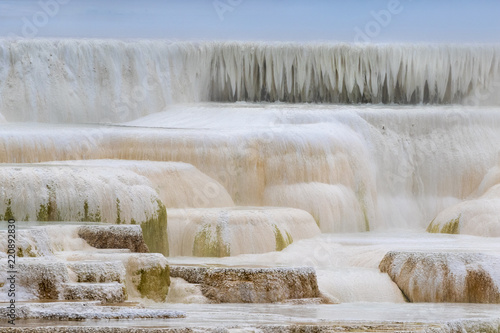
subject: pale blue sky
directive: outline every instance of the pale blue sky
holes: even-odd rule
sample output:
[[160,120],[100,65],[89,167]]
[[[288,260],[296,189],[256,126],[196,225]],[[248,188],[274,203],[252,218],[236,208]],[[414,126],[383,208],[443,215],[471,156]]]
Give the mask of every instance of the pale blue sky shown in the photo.
[[[500,42],[500,0],[300,0],[144,0],[140,1],[124,0],[0,0],[0,36],[43,37],[139,38],[161,38],[177,40],[191,39],[198,40],[284,40],[313,41],[317,40],[386,42],[399,41]],[[378,23],[373,13],[382,13]],[[394,10],[389,11],[391,4]]]

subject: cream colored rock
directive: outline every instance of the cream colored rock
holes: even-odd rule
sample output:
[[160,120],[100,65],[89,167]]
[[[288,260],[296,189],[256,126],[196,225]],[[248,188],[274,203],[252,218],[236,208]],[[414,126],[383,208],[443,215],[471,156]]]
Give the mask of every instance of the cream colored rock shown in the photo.
[[165,162],[153,161],[105,159],[97,160],[82,160],[60,161],[50,162],[51,165],[68,165],[94,167],[109,167],[129,170],[134,172],[149,179],[157,192],[163,204],[168,208],[189,208],[218,207],[227,207],[234,206],[234,202],[229,194],[226,190],[219,182],[203,173],[192,165],[186,163],[176,162]]
[[119,224],[140,224],[159,219],[159,215],[164,208],[153,184],[145,177],[128,170],[110,167],[72,166],[39,164],[35,165],[19,164],[0,165],[0,191],[4,200],[0,200],[0,219],[7,219],[13,217],[17,220],[32,221],[64,221],[105,222]]
[[125,282],[126,271],[122,262],[118,261],[81,261],[79,262],[66,262],[67,266],[75,276],[75,282],[92,283],[107,283],[116,282],[121,283]]
[[475,199],[465,201],[444,210],[437,215],[428,226],[427,231],[434,233],[466,234],[479,236],[500,237],[500,185],[494,185],[481,196]]
[[[63,299],[64,288],[64,284],[70,282],[68,271],[64,262],[46,257],[44,258],[17,258],[15,267],[17,272],[14,281],[14,288],[16,291],[16,299],[19,301],[36,300],[59,300]],[[0,265],[0,280],[2,283],[0,290],[0,299],[7,299],[8,291],[12,282],[9,278],[13,275],[6,272],[10,269],[7,269],[6,261]]]
[[144,240],[141,227],[136,225],[114,225],[106,226],[90,225],[88,226],[81,226],[78,230],[79,237],[85,240],[90,245],[96,248],[105,249],[130,249],[131,252],[147,253],[149,250]]
[[435,253],[413,252],[388,252],[380,264],[380,270],[387,273],[411,302],[435,302],[486,303],[500,303],[500,257],[496,256],[477,253]]
[[490,168],[473,194],[469,199],[452,206],[442,211],[432,220],[427,229],[428,232],[437,233],[466,234],[479,236],[500,237],[500,157],[494,167]]
[[[110,305],[102,306],[100,301],[75,302],[67,301],[65,302],[48,302],[16,304],[17,311],[16,316],[18,320],[27,319],[55,321],[109,320],[124,319],[132,320],[135,319],[161,319],[185,317],[185,313],[177,311],[158,309],[146,309],[143,307],[130,304],[126,306],[120,306]],[[69,327],[65,326],[60,327],[44,325],[45,330],[35,328],[35,332],[74,332],[78,331],[78,326]],[[113,329],[109,327],[98,327],[88,330],[90,326],[80,326],[83,328],[82,332],[111,332]],[[0,307],[0,314],[3,318],[7,318],[8,310],[6,307]],[[33,326],[26,331],[33,332]],[[117,332],[124,332],[124,329],[117,329]],[[8,328],[6,332],[12,332],[12,328]],[[18,331],[24,332],[20,327]],[[0,328],[1,333],[3,328]]]
[[[45,228],[30,228],[32,229],[16,230],[16,237],[15,250],[8,253],[11,254],[16,254],[17,257],[34,257],[51,256],[53,252],[49,235]],[[8,241],[0,242],[0,255],[6,255],[8,251]],[[5,229],[0,232],[0,239],[8,240],[8,233]]]
[[64,284],[64,299],[72,301],[76,300],[93,301],[99,301],[103,303],[123,303],[127,298],[126,288],[122,283],[112,282],[110,283],[68,283]]
[[280,302],[293,299],[307,299],[320,297],[315,271],[311,268],[239,268],[235,267],[217,268],[212,268],[181,266],[172,266],[171,276],[183,279],[191,283],[200,284],[203,295],[214,302],[221,303],[265,303]]
[[169,267],[164,256],[160,254],[153,253],[146,255],[138,255],[130,256],[127,263],[127,275],[131,282],[133,283],[134,289],[138,291],[141,297],[145,297],[158,302],[164,302],[168,293],[170,282]]
[[160,302],[164,302],[168,293],[170,282],[169,268],[167,260],[162,254],[156,253],[115,253],[106,251],[102,253],[96,252],[61,253],[61,257],[68,262],[70,267],[76,263],[80,263],[85,260],[95,262],[121,262],[125,268],[125,285],[129,299],[148,298]]
[[168,210],[169,217],[168,230],[171,256],[185,256],[216,257],[233,256],[241,254],[260,253],[282,250],[295,241],[320,235],[320,230],[311,215],[305,211],[292,208],[258,207],[230,207],[226,208]]

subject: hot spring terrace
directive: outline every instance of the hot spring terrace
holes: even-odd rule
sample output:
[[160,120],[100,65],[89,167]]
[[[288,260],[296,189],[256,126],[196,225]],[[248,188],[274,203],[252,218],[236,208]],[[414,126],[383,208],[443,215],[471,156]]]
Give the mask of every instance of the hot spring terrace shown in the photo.
[[[255,43],[171,43],[156,41],[37,40],[0,41],[0,219],[16,219],[17,293],[17,332],[148,332],[208,330],[403,332],[498,332],[500,293],[500,164],[496,142],[500,142],[500,115],[498,106],[499,48],[494,45],[378,45]],[[0,242],[0,282],[6,281],[8,244]],[[2,305],[0,331],[12,331],[5,320],[8,309]],[[8,282],[0,285],[0,301],[8,302]],[[0,230],[1,239],[7,239],[7,230]]]
[[[42,308],[34,302],[51,296],[53,301],[140,302],[153,312],[144,312],[133,303],[119,303],[116,308],[93,306],[84,315],[79,329],[111,327],[106,318],[117,318],[128,330],[167,325],[208,329],[232,325],[273,330],[306,327],[370,330],[444,331],[497,329],[499,248],[494,200],[497,176],[495,148],[487,143],[497,140],[495,108],[435,107],[364,107],[338,107],[226,105],[200,105],[178,106],[167,112],[119,125],[64,125],[11,123],[2,125],[3,155],[11,160],[0,168],[4,193],[13,193],[0,209],[1,213],[22,216],[19,226],[21,255],[19,262],[25,272],[42,272],[41,276],[28,275],[22,288],[26,302],[26,317],[17,321],[26,328],[48,323],[60,328],[74,326],[73,322],[53,322],[53,318],[70,318],[81,303],[69,303],[66,313],[57,303]],[[231,270],[264,270],[256,280],[240,280],[240,274],[213,275],[213,280],[176,275],[176,267],[227,268]],[[288,272],[282,278],[293,282],[289,289],[275,289],[278,294],[263,293],[272,281],[278,281],[281,268]],[[255,308],[244,304],[258,300],[284,303]],[[293,277],[292,271],[303,266],[312,271],[311,275]],[[228,301],[244,303],[239,307],[212,304],[236,295]],[[59,282],[40,290],[31,286],[47,286],[43,279],[48,276]],[[188,119],[198,119],[197,127],[183,128]],[[432,234],[441,219],[446,233]],[[401,317],[385,318],[382,313],[397,310]],[[180,311],[185,318],[173,319],[171,311]],[[236,113],[244,120],[238,125],[230,113]],[[60,225],[44,225],[43,221],[61,220]],[[433,303],[431,312],[421,301]],[[391,250],[401,255],[385,258]],[[203,313],[208,311],[213,317],[209,321]],[[146,279],[140,274],[153,270]],[[40,227],[28,227],[36,220]],[[82,229],[85,224],[95,231]]]

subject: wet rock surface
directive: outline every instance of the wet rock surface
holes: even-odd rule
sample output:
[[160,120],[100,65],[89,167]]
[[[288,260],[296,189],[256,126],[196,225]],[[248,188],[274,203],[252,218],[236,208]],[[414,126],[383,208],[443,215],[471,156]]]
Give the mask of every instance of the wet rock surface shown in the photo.
[[[21,163],[15,165],[2,165],[0,169],[0,182],[4,199],[0,201],[0,220],[9,219],[15,217],[16,220],[46,222],[58,221],[101,222],[120,224],[141,224],[151,220],[157,220],[164,207],[158,194],[153,185],[147,178],[132,171],[111,166],[105,167],[95,167],[89,166],[45,164],[29,165]],[[17,195],[20,191],[24,195]]]
[[126,272],[123,263],[119,261],[110,262],[90,261],[85,261],[83,262],[68,262],[67,266],[76,276],[76,282],[99,283],[104,283],[117,282],[121,283],[125,281]]
[[213,268],[178,266],[171,266],[171,276],[182,278],[191,283],[201,284],[201,289],[204,296],[217,303],[270,303],[293,299],[318,298],[320,294],[317,283],[316,274],[313,268]]
[[[180,318],[185,316],[185,312],[160,309],[147,309],[135,306],[114,306],[110,305],[106,306],[100,306],[101,302],[97,301],[91,301],[89,302],[72,302],[50,303],[35,303],[18,305],[16,314],[18,320],[29,319],[60,320],[79,320],[102,319],[126,319],[153,318],[157,319],[170,318]],[[4,319],[7,313],[7,309],[2,307],[0,310],[0,314]]]
[[112,283],[69,283],[64,285],[65,288],[64,293],[64,299],[69,300],[83,300],[92,301],[97,300],[103,303],[123,303],[127,298],[126,288],[124,284],[114,282]]
[[388,252],[379,265],[380,270],[387,273],[411,302],[449,302],[472,303],[500,303],[500,257],[496,256],[477,253],[435,253],[413,252]]
[[[0,328],[0,332],[4,332],[43,333],[48,332],[61,333],[161,333],[167,332],[172,333],[196,332],[191,328],[136,328],[114,327],[81,327],[77,326],[69,327],[65,326],[65,327],[50,326],[48,327],[39,327],[35,328],[21,327],[12,329],[8,328],[4,329]],[[215,330],[200,330],[203,331],[208,331],[210,332]]]
[[[50,244],[49,237],[45,229],[39,228],[32,228],[34,229],[17,230],[16,235],[16,249],[15,253],[17,257],[34,257],[49,256],[53,254]],[[0,253],[7,253],[7,242],[0,242]],[[7,239],[7,231],[0,231],[0,239]]]
[[204,282],[205,277],[209,268],[205,267],[186,266],[182,266],[172,265],[170,268],[170,276],[172,277],[181,278],[190,283],[196,284],[200,284]]
[[[69,282],[69,277],[67,269],[64,263],[44,258],[18,258],[16,268],[18,273],[16,274],[15,287],[24,290],[18,295],[18,299],[27,300],[32,300],[36,299],[43,300],[58,300],[63,298],[64,289],[63,284]],[[0,290],[1,294],[0,299],[7,297],[8,284],[5,284]],[[0,265],[2,271],[2,275],[7,273],[7,265]],[[6,279],[1,280],[6,282]]]
[[[165,301],[170,283],[168,261],[161,253],[130,253],[131,248],[121,248],[130,245],[135,245],[134,250],[148,250],[142,237],[141,226],[78,226],[61,228],[57,226],[44,226],[19,231],[21,248],[25,254],[31,253],[28,257],[17,254],[15,284],[17,301],[54,300],[97,300],[107,303],[120,303],[131,297],[147,298],[160,302]],[[5,259],[0,262],[0,301],[8,301],[8,291],[10,284],[3,282],[7,280],[7,253],[1,252],[0,257]],[[97,249],[90,246],[77,235],[79,231],[92,236],[98,242],[114,242],[118,249]],[[63,232],[70,233],[69,237],[58,237]]]
[[170,282],[169,266],[168,266],[166,258],[159,254],[153,253],[151,254],[130,256],[127,263],[127,268],[128,274],[131,278],[133,284],[133,288],[139,292],[141,297],[145,297],[158,302],[164,302],[168,293]]
[[295,241],[310,238],[320,234],[320,230],[312,215],[303,210],[286,207],[258,207],[239,206],[235,207],[194,209],[169,209],[168,227],[170,250],[170,256],[221,257],[235,256],[242,254],[249,254],[264,253],[283,250]]
[[79,228],[78,235],[90,245],[97,248],[104,249],[130,249],[131,252],[147,253],[149,250],[144,240],[141,228],[140,226],[132,225],[124,225],[118,226],[114,225],[108,226],[97,226],[94,225],[90,226],[83,226]]
[[103,264],[105,267],[97,268],[110,274],[106,279],[110,280],[117,275],[117,271],[105,270],[109,262],[120,262],[125,269],[125,283],[128,295],[134,297],[148,298],[160,302],[164,301],[168,293],[168,288],[170,284],[169,269],[168,261],[162,254],[156,253],[131,253],[123,252],[119,253],[109,250],[102,250],[102,253],[96,252],[76,252],[70,254],[64,258],[70,266],[74,263],[80,264],[86,260],[90,261],[94,265],[98,265]]
[[[288,332],[299,333],[340,332],[349,332],[354,333],[358,332],[376,333],[389,332],[422,333],[445,333],[468,332],[498,332],[500,325],[500,321],[469,321],[465,320],[458,322],[443,323],[397,322],[338,322],[318,324],[303,324],[299,323],[293,324],[253,325],[234,325],[226,326],[222,325],[214,327],[199,326],[177,327],[118,327],[106,325],[93,327],[71,326],[24,327],[8,328],[0,328],[0,333],[7,332],[40,333],[50,332],[63,333],[169,333],[199,332],[234,333],[247,332],[280,333]],[[179,318],[171,316],[166,318]],[[139,317],[142,319],[147,317]]]

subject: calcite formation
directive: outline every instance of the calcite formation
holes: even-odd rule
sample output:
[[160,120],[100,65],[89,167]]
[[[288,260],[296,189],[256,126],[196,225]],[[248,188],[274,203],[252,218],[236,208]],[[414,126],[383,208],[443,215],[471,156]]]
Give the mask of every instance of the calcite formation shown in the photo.
[[201,284],[202,291],[205,296],[215,302],[220,303],[270,303],[293,299],[312,298],[320,297],[320,293],[318,288],[315,271],[311,268],[237,268],[233,267],[219,268],[187,267],[172,266],[171,271],[171,276],[182,278],[191,283]]
[[172,256],[180,256],[217,257],[233,256],[241,254],[262,253],[282,250],[295,241],[320,235],[320,230],[312,216],[308,212],[299,209],[284,207],[236,207],[201,209],[179,209],[169,210],[169,221],[168,228],[170,236],[168,241],[171,246]]
[[486,303],[500,303],[500,257],[492,255],[477,253],[456,253],[450,252],[436,253],[414,252],[388,252],[381,262],[379,267],[382,272],[386,272],[399,287],[411,302],[435,302]]
[[105,249],[130,249],[131,252],[147,253],[150,250],[144,241],[141,227],[136,225],[124,226],[108,225],[110,226],[87,225],[89,226],[81,226],[78,231],[78,236],[86,241],[90,245],[96,248]]

